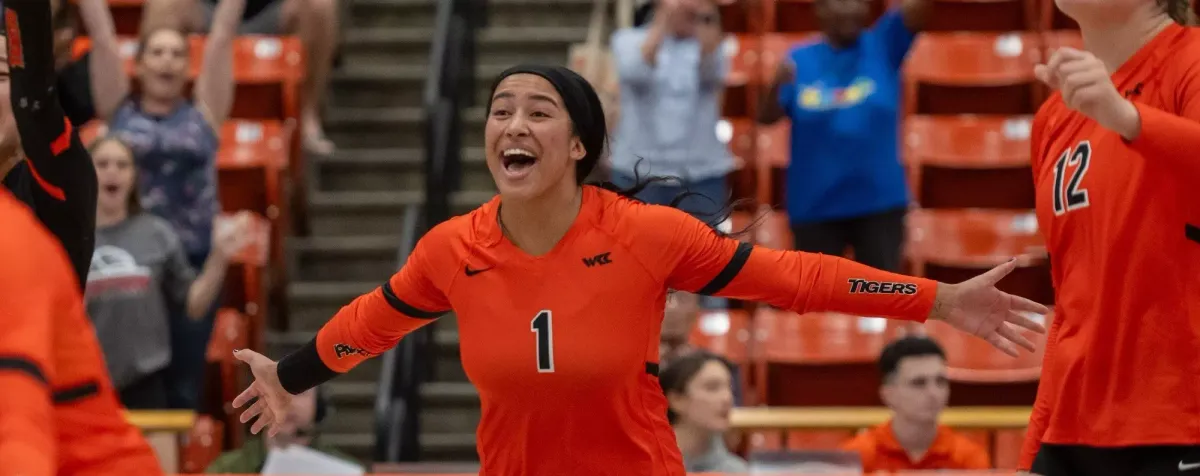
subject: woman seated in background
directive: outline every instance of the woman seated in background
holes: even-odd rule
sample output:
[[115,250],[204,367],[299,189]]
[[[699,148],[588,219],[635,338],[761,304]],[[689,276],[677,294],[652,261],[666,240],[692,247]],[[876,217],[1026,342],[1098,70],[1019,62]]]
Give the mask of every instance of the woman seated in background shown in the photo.
[[97,200],[96,245],[88,278],[86,304],[103,351],[110,375],[124,405],[132,409],[169,408],[169,385],[164,375],[173,355],[169,332],[169,314],[183,312],[193,320],[205,316],[219,294],[230,257],[245,244],[247,215],[239,215],[230,226],[214,227],[214,247],[198,276],[188,261],[178,235],[166,221],[142,210],[135,188],[137,177],[131,151],[119,139],[102,138],[92,146],[91,152],[97,173],[99,191]]
[[747,462],[729,451],[723,437],[730,425],[730,415],[733,405],[731,364],[721,357],[705,351],[695,351],[670,362],[660,374],[659,380],[668,401],[668,419],[674,429],[687,472],[748,472]]

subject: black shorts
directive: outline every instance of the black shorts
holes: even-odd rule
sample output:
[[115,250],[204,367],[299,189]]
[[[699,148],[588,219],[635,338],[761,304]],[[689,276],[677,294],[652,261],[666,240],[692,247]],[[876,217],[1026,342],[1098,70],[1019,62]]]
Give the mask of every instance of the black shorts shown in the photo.
[[848,247],[853,249],[855,260],[863,264],[887,271],[900,272],[902,253],[905,237],[905,219],[908,207],[904,207],[851,218],[812,223],[792,224],[795,249],[799,251],[837,256],[842,256]]
[[1032,465],[1031,472],[1043,476],[1200,476],[1200,446],[1143,446],[1108,448],[1074,445],[1064,445],[1042,444]]

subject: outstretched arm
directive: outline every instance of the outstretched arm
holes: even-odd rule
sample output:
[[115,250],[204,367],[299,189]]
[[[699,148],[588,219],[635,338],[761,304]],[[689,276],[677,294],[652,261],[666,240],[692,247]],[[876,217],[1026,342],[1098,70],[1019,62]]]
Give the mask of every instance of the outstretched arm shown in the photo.
[[757,247],[720,235],[702,222],[681,211],[661,206],[639,205],[630,210],[634,216],[630,223],[637,227],[642,258],[661,267],[666,287],[705,294],[764,302],[798,312],[830,311],[865,316],[878,316],[922,322],[930,318],[944,321],[959,329],[980,337],[1010,355],[1017,355],[1015,344],[1033,351],[1033,344],[1010,325],[1044,333],[1042,326],[1021,314],[1025,312],[1047,313],[1047,309],[1026,299],[1006,294],[993,286],[1015,267],[1015,259],[962,284],[950,285],[926,279],[881,271],[840,257]]
[[11,80],[11,106],[30,174],[35,182],[32,207],[41,221],[62,243],[72,263],[81,288],[85,282],[94,246],[97,181],[92,161],[62,109],[56,92],[50,2],[34,0],[6,0],[3,4],[5,8],[5,27],[8,44],[8,64]]
[[450,305],[441,288],[434,282],[430,240],[422,238],[401,270],[376,289],[357,298],[338,312],[306,346],[281,360],[278,366],[279,380],[285,390],[292,395],[299,394],[351,369],[363,361],[378,355],[393,347],[404,336],[429,323],[450,310]]

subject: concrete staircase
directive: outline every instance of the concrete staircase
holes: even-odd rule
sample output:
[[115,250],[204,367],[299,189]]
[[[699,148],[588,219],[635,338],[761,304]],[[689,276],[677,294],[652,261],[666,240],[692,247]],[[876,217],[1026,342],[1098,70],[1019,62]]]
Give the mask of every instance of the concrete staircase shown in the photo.
[[[310,157],[309,206],[312,236],[292,238],[288,246],[290,330],[268,335],[268,350],[276,358],[306,342],[342,306],[385,281],[395,270],[404,206],[424,201],[424,161],[422,93],[429,66],[429,52],[435,24],[436,2],[450,0],[347,0],[342,67],[335,73],[327,111],[327,132],[340,148],[331,157]],[[488,26],[478,34],[476,108],[464,111],[464,156],[462,190],[451,199],[455,213],[467,212],[495,194],[483,157],[483,106],[495,74],[518,62],[565,64],[569,44],[585,40],[592,0],[488,0]],[[458,358],[458,336],[453,315],[436,322],[436,379],[420,389],[427,407],[421,419],[424,460],[475,460],[474,433],[479,417],[479,397],[467,381]],[[325,386],[335,408],[323,427],[323,439],[368,462],[375,446],[373,405],[380,368],[377,358]]]

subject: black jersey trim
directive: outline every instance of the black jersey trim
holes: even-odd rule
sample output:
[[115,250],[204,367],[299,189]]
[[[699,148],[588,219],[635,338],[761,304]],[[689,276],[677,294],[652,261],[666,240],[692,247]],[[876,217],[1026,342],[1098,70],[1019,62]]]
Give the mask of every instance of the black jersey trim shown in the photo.
[[1190,240],[1197,243],[1200,243],[1200,226],[1189,224],[1185,224],[1185,236]]
[[747,243],[741,242],[737,247],[729,262],[710,282],[699,290],[696,294],[707,295],[713,295],[720,291],[732,281],[742,269],[747,261],[752,251],[753,246]]
[[651,376],[658,377],[660,368],[658,363],[650,362],[645,362],[645,372]]
[[425,319],[435,319],[447,313],[449,311],[427,311],[419,309],[401,300],[394,292],[389,282],[385,282],[381,287],[383,295],[387,301],[394,309],[403,314],[410,317]]
[[39,366],[31,360],[22,357],[12,356],[0,356],[0,371],[7,370],[26,374],[42,383],[43,385],[48,384],[48,380]]
[[297,395],[328,381],[340,374],[327,366],[320,357],[316,344],[316,337],[298,350],[280,360],[277,366],[277,373],[281,386],[290,394]]
[[92,381],[57,390],[52,393],[52,399],[54,403],[59,405],[72,403],[87,398],[94,396],[99,394],[100,390],[99,383]]

